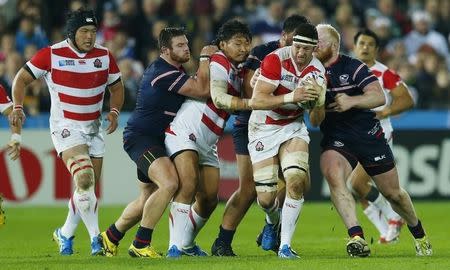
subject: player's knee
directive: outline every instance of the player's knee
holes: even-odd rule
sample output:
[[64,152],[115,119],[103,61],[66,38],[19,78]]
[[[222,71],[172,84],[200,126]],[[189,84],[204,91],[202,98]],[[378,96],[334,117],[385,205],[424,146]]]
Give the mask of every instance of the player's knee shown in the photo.
[[255,169],[254,174],[255,188],[256,192],[260,193],[264,193],[266,192],[270,193],[274,193],[277,191],[278,171],[278,165],[271,165],[269,166],[264,167],[257,169]]
[[262,193],[258,193],[257,200],[257,202],[260,207],[264,209],[271,209],[276,206],[275,205],[277,200],[276,199],[276,193],[274,192],[266,192]]
[[177,178],[176,177],[172,177],[160,182],[158,186],[159,189],[163,190],[167,193],[171,195],[175,194],[179,187],[179,183]]
[[71,174],[76,184],[78,189],[83,190],[88,190],[94,186],[95,180],[95,176],[92,163],[88,155],[77,155],[67,160],[67,167]]
[[82,190],[88,190],[94,186],[94,184],[93,171],[91,175],[90,171],[89,173],[80,173],[77,178],[76,183],[77,187]]
[[309,157],[309,153],[302,151],[295,152],[289,153],[281,160],[281,165],[284,178],[287,184],[287,188],[288,192],[302,192],[305,190],[307,181],[309,177],[308,175],[309,165],[308,161]]
[[306,182],[298,179],[294,179],[296,180],[289,181],[286,185],[286,191],[288,194],[290,198],[296,199],[300,199],[303,195],[305,191],[306,187]]
[[401,200],[403,193],[402,195],[401,189],[392,189],[382,192],[382,194],[390,203],[395,204],[399,204]]
[[[189,179],[189,181],[185,181],[181,183],[180,182],[178,193],[177,197],[181,195],[184,198],[191,200],[194,196],[196,192],[197,188],[197,182],[196,180],[192,178],[193,179]],[[184,181],[182,180],[180,179],[180,181]]]

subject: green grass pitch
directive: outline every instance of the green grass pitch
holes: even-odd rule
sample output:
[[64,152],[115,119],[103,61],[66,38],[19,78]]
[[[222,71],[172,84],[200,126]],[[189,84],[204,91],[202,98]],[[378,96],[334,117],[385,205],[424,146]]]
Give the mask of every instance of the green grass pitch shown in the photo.
[[[421,258],[415,256],[412,237],[405,226],[402,231],[400,242],[392,245],[381,245],[376,243],[378,238],[374,228],[359,211],[359,216],[365,231],[366,238],[370,244],[372,255],[368,258],[349,258],[345,251],[346,231],[336,212],[330,202],[318,203],[305,202],[292,245],[302,258],[294,261],[279,260],[273,252],[265,252],[256,247],[255,240],[256,236],[263,226],[263,212],[254,204],[236,233],[233,244],[234,250],[239,256],[235,258],[194,258],[184,257],[178,260],[156,259],[138,259],[129,257],[126,251],[137,229],[133,228],[122,241],[119,250],[119,254],[116,258],[90,257],[89,235],[81,223],[76,234],[74,245],[75,255],[68,257],[58,256],[56,244],[50,240],[54,229],[62,224],[65,218],[67,209],[63,207],[53,208],[38,207],[28,208],[6,208],[7,224],[0,229],[0,269],[129,269],[206,269],[210,270],[219,269],[256,269],[260,270],[267,269],[349,269],[358,270],[375,269],[379,270],[388,269],[408,270],[429,269],[450,269],[450,242],[449,238],[450,226],[450,202],[416,202],[416,209],[432,242],[434,253],[433,257]],[[197,239],[198,243],[209,252],[212,243],[216,237],[224,207],[221,203]],[[154,232],[153,245],[160,251],[166,251],[168,243],[167,213]],[[119,216],[124,207],[100,207],[100,227],[102,231]]]

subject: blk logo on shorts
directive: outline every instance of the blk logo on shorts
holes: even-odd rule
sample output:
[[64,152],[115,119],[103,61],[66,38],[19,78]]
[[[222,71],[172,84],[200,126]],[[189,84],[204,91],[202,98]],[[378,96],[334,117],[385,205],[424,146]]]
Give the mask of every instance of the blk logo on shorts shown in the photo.
[[339,141],[334,141],[333,145],[336,147],[343,147],[344,145],[345,144]]
[[258,141],[255,147],[256,151],[262,151],[264,150],[264,146],[261,141]]
[[196,137],[192,132],[189,136],[189,139],[194,142],[196,142]]
[[384,155],[380,155],[382,156],[378,156],[374,158],[375,161],[379,161],[384,159],[387,157]]
[[67,129],[63,129],[61,133],[62,138],[66,138],[70,136],[70,131]]

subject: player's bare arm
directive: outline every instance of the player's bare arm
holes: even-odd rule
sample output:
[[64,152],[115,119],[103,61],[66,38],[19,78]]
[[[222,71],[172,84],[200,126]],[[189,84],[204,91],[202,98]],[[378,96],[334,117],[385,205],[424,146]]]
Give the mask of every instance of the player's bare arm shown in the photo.
[[19,71],[14,80],[12,86],[12,96],[14,107],[12,111],[9,116],[9,121],[12,126],[20,125],[20,128],[25,119],[25,115],[22,107],[25,95],[25,90],[28,85],[36,79],[23,67]]
[[348,110],[354,107],[361,109],[371,109],[385,104],[385,99],[380,83],[377,81],[375,81],[370,83],[363,89],[364,93],[363,95],[353,96],[349,96],[345,93],[341,93],[337,94],[335,98],[335,102],[331,103],[328,108],[337,112],[343,112]]
[[203,48],[200,53],[201,57],[200,58],[199,68],[198,68],[196,77],[188,79],[178,92],[180,94],[188,97],[200,99],[205,99],[210,97],[209,72],[209,66],[210,62],[208,58],[218,50],[217,46],[208,45]]
[[109,121],[109,125],[106,130],[106,133],[109,134],[113,133],[117,128],[118,126],[118,119],[124,100],[124,87],[121,79],[113,84],[108,87],[110,92],[110,111],[106,117],[106,120]]
[[396,87],[389,92],[392,98],[392,103],[388,106],[382,110],[376,112],[376,118],[381,119],[391,116],[399,114],[405,111],[410,109],[414,106],[414,102],[412,97],[405,83],[402,82]]
[[[12,135],[10,141],[7,146],[7,152],[10,157],[12,160],[16,160],[19,156],[20,152],[21,135],[21,129],[18,125],[14,126],[10,125],[11,133]],[[11,105],[2,112],[4,116],[8,117],[13,110],[13,105]]]
[[319,92],[315,89],[306,85],[300,87],[289,93],[282,95],[275,96],[273,93],[277,87],[276,85],[272,84],[260,79],[258,79],[255,86],[252,97],[250,101],[250,107],[255,110],[255,109],[264,110],[277,108],[285,104],[306,101],[311,101],[317,99],[319,96]]

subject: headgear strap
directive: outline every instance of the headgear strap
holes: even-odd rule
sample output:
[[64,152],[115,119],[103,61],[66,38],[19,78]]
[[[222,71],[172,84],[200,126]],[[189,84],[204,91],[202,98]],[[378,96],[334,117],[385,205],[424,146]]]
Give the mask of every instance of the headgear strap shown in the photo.
[[318,44],[318,40],[299,35],[295,35],[293,38],[293,43],[298,43],[303,45],[307,45],[316,46]]

